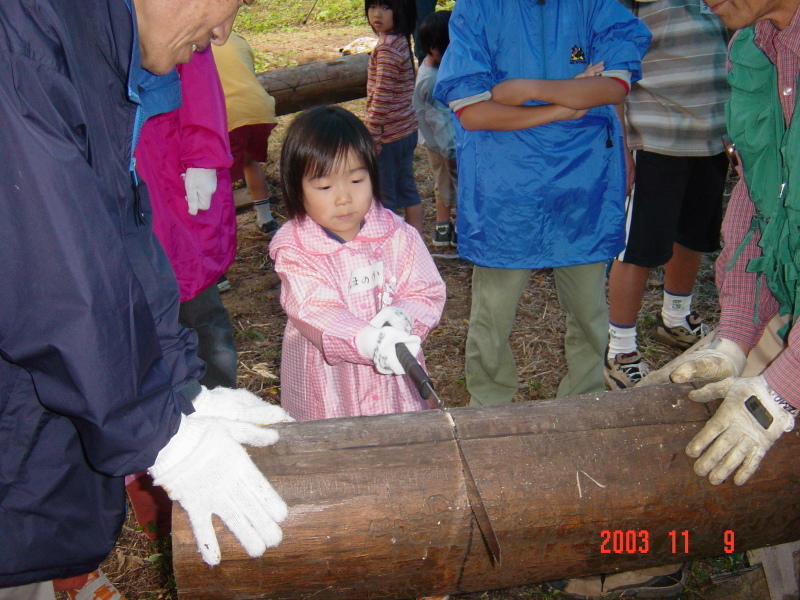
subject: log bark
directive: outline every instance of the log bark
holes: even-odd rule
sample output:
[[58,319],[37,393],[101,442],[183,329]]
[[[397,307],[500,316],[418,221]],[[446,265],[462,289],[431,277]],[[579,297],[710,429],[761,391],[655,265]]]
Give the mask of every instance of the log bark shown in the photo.
[[256,76],[264,89],[276,100],[276,115],[286,115],[318,105],[338,103],[366,97],[367,67],[370,55],[364,53],[344,56],[333,60],[309,63],[295,67],[275,70]]
[[747,485],[739,487],[728,481],[716,487],[694,474],[683,448],[718,406],[693,403],[685,398],[689,387],[670,385],[530,403],[451,409],[468,459],[501,544],[502,564],[493,567],[469,508],[457,449],[445,414],[436,411],[283,424],[278,426],[282,439],[273,447],[248,450],[258,466],[290,506],[283,542],[258,559],[249,559],[229,532],[216,521],[223,562],[213,569],[201,562],[184,512],[176,505],[173,526],[173,561],[179,596],[184,599],[396,599],[501,588],[547,580],[648,567],[725,554],[800,539],[800,470],[796,468],[800,447],[798,432],[783,434]]

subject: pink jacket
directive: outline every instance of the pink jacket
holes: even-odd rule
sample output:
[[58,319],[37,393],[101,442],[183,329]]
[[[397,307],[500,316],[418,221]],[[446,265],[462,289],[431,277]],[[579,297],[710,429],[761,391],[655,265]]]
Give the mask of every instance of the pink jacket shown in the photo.
[[[224,97],[210,47],[200,53],[195,53],[190,63],[178,66],[182,87],[183,105],[174,111],[151,118],[144,125],[136,148],[137,170],[147,184],[152,204],[154,231],[165,250],[178,280],[182,302],[191,299],[219,279],[234,260],[236,249],[236,221],[231,182],[228,169],[232,162],[229,145]],[[215,168],[217,172],[217,188],[208,210],[201,210],[194,216],[189,214],[182,174],[189,168]]]
[[[391,304],[406,311],[414,320],[412,333],[424,339],[438,323],[445,303],[445,286],[419,233],[393,213],[373,203],[365,218],[365,225],[353,241],[343,244],[329,237],[321,227],[309,218],[290,220],[279,229],[270,245],[270,253],[282,282],[281,303],[289,317],[284,334],[281,363],[281,404],[293,418],[303,420],[402,412],[429,408],[407,376],[384,375],[377,372],[371,361],[359,355],[354,337],[383,308]],[[417,359],[425,366],[421,351]]]

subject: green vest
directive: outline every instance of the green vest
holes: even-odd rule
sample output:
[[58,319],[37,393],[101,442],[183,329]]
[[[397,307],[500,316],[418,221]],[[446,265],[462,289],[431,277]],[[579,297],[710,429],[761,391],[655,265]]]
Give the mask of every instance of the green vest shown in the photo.
[[800,120],[793,117],[790,127],[786,129],[778,94],[777,70],[770,60],[754,43],[755,31],[753,25],[740,31],[730,48],[729,58],[731,63],[728,79],[731,89],[731,96],[726,107],[728,134],[735,143],[743,165],[745,178],[756,212],[748,233],[735,253],[729,268],[736,262],[741,251],[756,231],[761,233],[760,247],[763,255],[748,261],[747,272],[764,274],[769,289],[780,304],[780,315],[791,314],[791,324],[800,313],[800,272],[800,181]]

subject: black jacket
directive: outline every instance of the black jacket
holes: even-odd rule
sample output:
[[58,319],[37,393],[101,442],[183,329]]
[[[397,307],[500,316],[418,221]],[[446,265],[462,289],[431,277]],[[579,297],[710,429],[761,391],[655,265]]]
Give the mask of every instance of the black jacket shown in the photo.
[[131,14],[124,0],[1,0],[0,11],[0,351],[0,588],[93,571],[113,547],[125,513],[123,476],[147,468],[177,429],[181,410],[199,389],[196,382],[205,368],[195,355],[195,335],[178,325],[179,293],[172,270],[149,225],[149,201],[144,186],[135,194],[130,171],[135,104],[128,100],[129,72],[134,41]]

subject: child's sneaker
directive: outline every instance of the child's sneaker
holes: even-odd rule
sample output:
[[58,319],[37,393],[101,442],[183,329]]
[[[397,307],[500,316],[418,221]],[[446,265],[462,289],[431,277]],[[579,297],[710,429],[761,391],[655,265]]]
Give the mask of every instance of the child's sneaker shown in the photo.
[[231,287],[230,283],[226,275],[224,273],[217,282],[217,286],[219,293],[224,293],[230,291]]
[[681,349],[687,349],[709,333],[709,327],[703,322],[700,316],[697,312],[693,312],[686,317],[687,326],[668,327],[664,324],[660,314],[657,319],[657,326],[652,335],[655,340],[670,346]]
[[623,389],[632,387],[642,379],[650,371],[649,367],[644,361],[640,352],[637,350],[633,352],[617,354],[612,361],[605,359],[604,377],[607,385],[611,390],[618,389]]
[[458,243],[457,242],[457,231],[455,226],[453,226],[451,234],[450,246],[454,248],[457,248]]
[[432,241],[433,245],[438,247],[451,245],[453,244],[454,230],[452,222],[445,222],[436,224]]
[[275,232],[278,230],[279,226],[276,220],[273,218],[268,221],[258,224],[258,230],[268,238],[266,239],[271,239]]

